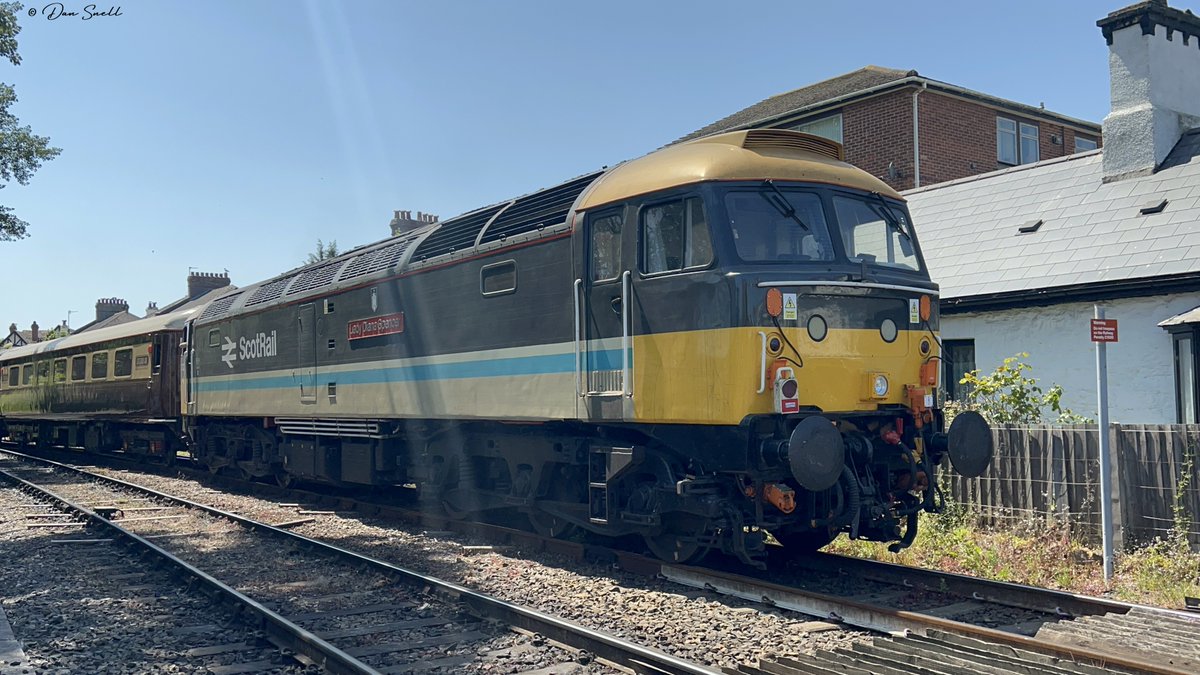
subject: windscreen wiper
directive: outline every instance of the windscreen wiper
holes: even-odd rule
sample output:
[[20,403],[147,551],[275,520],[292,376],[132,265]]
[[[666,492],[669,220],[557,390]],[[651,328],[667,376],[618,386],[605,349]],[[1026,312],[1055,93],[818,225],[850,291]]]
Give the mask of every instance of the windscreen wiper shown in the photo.
[[759,193],[764,199],[778,210],[783,215],[791,219],[795,222],[806,232],[812,231],[800,218],[796,213],[795,209],[787,199],[785,195],[779,190],[772,180],[768,179],[763,181],[764,186],[768,187],[773,191],[773,195],[760,191]]
[[870,194],[877,199],[882,208],[878,209],[872,209],[886,221],[890,227],[891,227],[907,240],[911,241],[911,237],[894,214],[890,206],[880,193],[876,191]]

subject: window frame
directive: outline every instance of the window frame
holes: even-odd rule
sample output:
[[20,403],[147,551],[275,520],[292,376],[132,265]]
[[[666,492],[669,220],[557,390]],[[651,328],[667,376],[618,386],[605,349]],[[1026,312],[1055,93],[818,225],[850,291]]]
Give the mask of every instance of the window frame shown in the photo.
[[[683,273],[690,273],[710,269],[717,264],[717,246],[711,224],[713,210],[702,194],[695,192],[685,192],[667,196],[639,205],[636,220],[636,265],[639,277],[643,279]],[[703,209],[704,217],[704,227],[708,235],[710,258],[705,264],[685,266],[652,272],[646,272],[646,259],[645,216],[650,209],[677,202],[684,204],[685,220],[689,215],[688,202],[691,198],[697,200]],[[682,226],[685,237],[682,253],[686,252],[691,241],[690,236],[691,231],[690,222],[685,221]]]
[[[70,356],[70,361],[68,370],[69,382],[75,382],[86,381],[88,373],[88,354]],[[81,359],[83,364],[80,377],[75,377],[75,366]]]
[[[835,113],[795,122],[785,127],[790,130],[808,134],[835,141],[840,144],[844,144],[844,119],[841,111]],[[834,138],[802,129],[801,127],[811,127],[835,119],[838,121],[838,137]]]
[[[611,283],[619,280],[623,273],[625,227],[628,215],[626,207],[622,205],[615,208],[607,208],[595,213],[589,213],[586,220],[587,234],[585,244],[587,248],[586,257],[587,263],[586,276],[589,285]],[[595,226],[597,221],[605,219],[611,217],[619,218],[620,224],[616,239],[616,263],[613,276],[600,278],[595,277],[596,260],[595,255]]]
[[[108,379],[109,375],[109,351],[105,350],[91,353],[91,361],[89,369],[89,380],[94,381],[103,381]],[[103,356],[100,362],[103,364],[104,372],[102,376],[96,377],[96,371],[97,357]]]
[[[113,379],[127,379],[132,378],[134,369],[134,362],[133,347],[125,347],[113,350],[113,360],[112,375]],[[123,375],[119,373],[120,356],[123,352],[128,354],[128,372]]]
[[16,364],[8,367],[7,388],[16,388],[21,386],[21,372],[22,368],[20,364]]
[[[517,264],[514,258],[484,265],[480,269],[480,292],[483,297],[494,297],[504,295],[513,294],[516,292],[518,283],[518,275]],[[511,286],[497,290],[489,291],[485,290],[485,280],[488,276],[489,271],[506,266],[511,268],[512,277]]]
[[30,362],[22,365],[22,373],[21,386],[31,386],[36,384],[36,369],[34,363]]
[[962,369],[963,374],[973,371],[978,369],[976,354],[976,342],[974,338],[942,339],[941,359],[942,363],[942,395],[943,401],[956,401],[961,400],[961,395],[965,393],[957,390],[964,385],[958,384],[958,378],[953,377],[955,363],[950,356],[952,351],[969,347],[971,351],[971,360],[970,367]]
[[[51,378],[52,383],[57,384],[64,383],[68,381],[67,377],[68,373],[67,366],[67,357],[60,357],[52,359]],[[59,367],[61,363],[61,380],[59,377]]]
[[[1172,378],[1175,390],[1176,412],[1176,422],[1182,424],[1194,424],[1200,421],[1200,330],[1192,325],[1185,325],[1182,330],[1171,331],[1172,347]],[[1184,354],[1182,348],[1184,341],[1188,342],[1187,358],[1190,362],[1191,368],[1189,375],[1191,388],[1190,396],[1191,410],[1185,410],[1185,400],[1182,378],[1183,370],[1181,361]]]
[[[1098,140],[1084,136],[1076,135],[1074,138],[1074,153],[1088,152],[1099,148]],[[1091,148],[1081,149],[1079,146],[1081,141],[1091,144]]]
[[[1034,163],[1040,160],[1040,126],[1036,123],[1024,121],[1017,118],[996,115],[996,153],[997,163],[1004,166],[1017,166]],[[1013,143],[1014,161],[1009,161],[1001,156],[1001,134],[1011,134]],[[1036,157],[1027,158],[1023,148],[1023,140],[1033,140]],[[1002,128],[1002,123],[1007,123],[1012,125],[1011,131]],[[1032,132],[1027,134],[1027,130]]]

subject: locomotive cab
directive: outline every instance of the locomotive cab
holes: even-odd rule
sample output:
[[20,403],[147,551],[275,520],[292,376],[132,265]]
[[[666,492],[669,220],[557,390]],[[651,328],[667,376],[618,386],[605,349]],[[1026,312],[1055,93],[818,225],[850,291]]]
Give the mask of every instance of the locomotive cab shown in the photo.
[[[993,453],[987,425],[973,412],[960,416],[955,431],[947,436],[936,402],[939,355],[937,285],[931,281],[903,198],[884,183],[843,163],[839,144],[795,132],[756,131],[727,134],[669,148],[614,170],[581,196],[575,215],[577,366],[580,419],[627,425],[648,436],[644,449],[618,461],[621,472],[604,471],[608,493],[627,495],[624,511],[607,493],[593,520],[634,519],[639,509],[654,504],[655,537],[650,547],[666,558],[685,562],[717,545],[748,560],[758,556],[760,530],[768,530],[790,552],[819,548],[843,531],[856,538],[895,542],[896,550],[913,542],[919,510],[938,511],[936,471],[947,451],[960,472],[978,476]],[[640,483],[621,486],[622,475],[638,475],[638,457],[645,466]]]

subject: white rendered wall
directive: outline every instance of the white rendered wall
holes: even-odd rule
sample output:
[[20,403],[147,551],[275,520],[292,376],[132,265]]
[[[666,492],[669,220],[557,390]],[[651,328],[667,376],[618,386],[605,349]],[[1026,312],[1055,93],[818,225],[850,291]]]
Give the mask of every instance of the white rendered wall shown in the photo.
[[[1031,372],[1044,391],[1056,383],[1064,386],[1063,406],[1094,420],[1097,416],[1095,346],[1090,342],[1089,322],[1093,315],[1093,303],[1071,303],[1052,306],[944,316],[941,325],[941,339],[974,339],[976,366],[983,374],[993,371],[1004,359],[1020,352],[1030,353],[1025,361],[1034,367]],[[1161,424],[1177,422],[1171,334],[1156,325],[1162,320],[1200,306],[1200,292],[1105,301],[1106,317],[1119,321],[1119,342],[1108,346],[1110,420],[1130,424]]]
[[1135,25],[1113,32],[1109,55],[1111,111],[1103,123],[1105,175],[1113,177],[1149,171],[1162,162],[1184,131],[1197,125],[1200,117],[1200,50],[1197,36],[1191,36],[1185,46],[1181,32],[1175,30],[1170,41],[1166,38],[1167,28],[1156,24],[1154,35],[1143,35],[1140,26]]

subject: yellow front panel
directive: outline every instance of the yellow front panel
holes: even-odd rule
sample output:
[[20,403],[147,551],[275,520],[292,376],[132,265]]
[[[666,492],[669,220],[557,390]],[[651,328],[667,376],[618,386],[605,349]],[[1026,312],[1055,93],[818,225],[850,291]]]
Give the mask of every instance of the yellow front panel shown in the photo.
[[[759,395],[762,342],[759,332],[776,333],[775,329],[745,327],[638,336],[634,337],[634,421],[649,423],[684,423],[736,425],[747,415],[773,413],[774,399],[770,381]],[[894,343],[885,343],[877,330],[831,330],[821,343],[811,341],[804,328],[785,328],[785,334],[802,356],[801,360],[784,344],[783,354],[803,363],[803,368],[792,365],[799,388],[800,406],[815,406],[827,412],[872,411],[882,404],[906,404],[904,384],[919,385],[919,368],[926,357],[920,356],[919,345],[923,336],[931,342],[931,353],[936,354],[936,346],[928,331],[901,331]],[[873,372],[886,373],[891,385],[883,399],[868,399],[867,374]],[[768,354],[768,370],[776,359]]]

